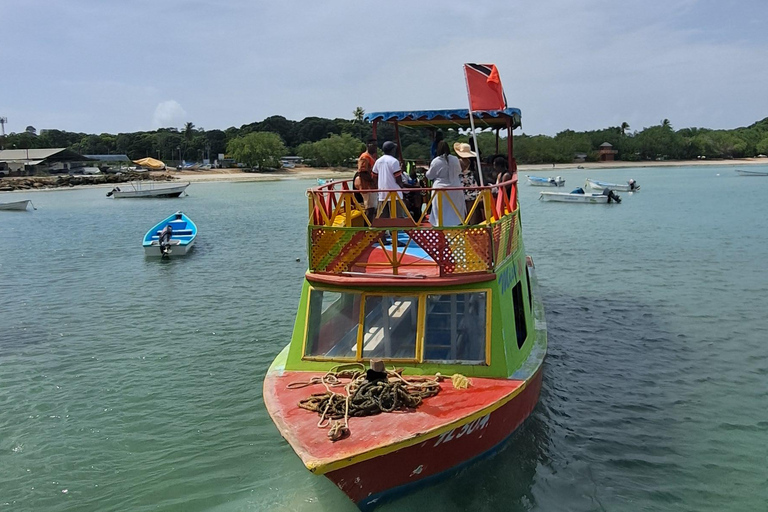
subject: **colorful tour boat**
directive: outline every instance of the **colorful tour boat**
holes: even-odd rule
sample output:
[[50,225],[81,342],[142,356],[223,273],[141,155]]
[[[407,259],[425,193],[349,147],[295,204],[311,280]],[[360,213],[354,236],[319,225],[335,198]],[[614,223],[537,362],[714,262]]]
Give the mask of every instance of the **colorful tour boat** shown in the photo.
[[[271,364],[264,381],[264,402],[277,428],[311,472],[327,477],[362,509],[371,509],[386,499],[442,477],[497,451],[533,411],[539,396],[547,344],[546,324],[532,259],[526,255],[523,245],[515,163],[508,158],[511,181],[472,188],[476,197],[456,225],[443,225],[442,212],[450,210],[453,219],[463,210],[453,203],[455,188],[413,188],[375,191],[380,198],[375,214],[365,208],[349,180],[330,182],[308,190],[308,269],[306,273],[292,339]],[[416,408],[360,417],[349,414],[351,387],[336,370],[342,365],[353,365],[370,374],[381,361],[388,368],[386,383],[404,382],[413,387],[429,383],[436,395],[422,398]],[[496,129],[498,154],[499,130],[506,130],[507,155],[513,155],[512,130],[520,126],[520,110],[509,108],[493,111],[455,110],[371,113],[366,118],[373,123],[374,137],[380,122],[392,123],[399,142],[399,127],[470,127],[470,114],[476,127]],[[338,395],[347,408],[342,427],[348,430],[342,437],[317,427],[329,424],[325,411],[312,412],[296,404],[323,393]],[[421,211],[407,208],[408,193],[425,197]],[[436,226],[429,223],[429,207],[438,209]]]

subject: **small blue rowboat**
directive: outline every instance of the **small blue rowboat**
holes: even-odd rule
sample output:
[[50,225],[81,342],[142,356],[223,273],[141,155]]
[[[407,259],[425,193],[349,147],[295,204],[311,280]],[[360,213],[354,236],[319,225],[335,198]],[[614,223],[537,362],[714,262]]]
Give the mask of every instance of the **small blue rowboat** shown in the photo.
[[179,256],[187,254],[193,247],[197,233],[197,227],[188,217],[181,212],[176,213],[160,222],[148,231],[144,237],[143,244],[146,256],[157,257],[162,257]]

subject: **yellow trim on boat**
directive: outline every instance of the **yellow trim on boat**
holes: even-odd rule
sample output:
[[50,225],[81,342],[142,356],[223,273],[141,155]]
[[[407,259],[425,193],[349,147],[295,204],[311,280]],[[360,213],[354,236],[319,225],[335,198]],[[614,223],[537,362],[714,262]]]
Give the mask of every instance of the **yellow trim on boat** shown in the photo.
[[[491,366],[492,324],[492,288],[457,289],[448,291],[432,291],[395,293],[389,292],[367,291],[351,288],[341,288],[331,289],[309,285],[302,343],[301,359],[307,361],[330,362],[336,361],[345,362],[353,361],[358,362],[364,362],[363,349],[363,344],[365,332],[365,303],[368,296],[389,296],[396,295],[406,297],[415,297],[417,301],[417,327],[415,345],[415,356],[411,358],[386,358],[385,362],[400,363],[413,363],[417,364],[426,362],[423,355],[426,327],[426,307],[427,297],[431,295],[447,295],[485,292],[486,296],[485,335],[485,366]],[[356,342],[356,350],[355,359],[348,357],[328,357],[306,354],[309,318],[311,307],[311,295],[313,290],[357,294],[361,297]],[[451,364],[462,365],[461,360]],[[427,361],[432,364],[436,361]]]

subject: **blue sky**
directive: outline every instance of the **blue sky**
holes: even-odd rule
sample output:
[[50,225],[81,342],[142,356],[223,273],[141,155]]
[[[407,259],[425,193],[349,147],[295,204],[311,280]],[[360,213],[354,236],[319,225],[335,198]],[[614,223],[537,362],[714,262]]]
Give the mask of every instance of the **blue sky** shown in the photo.
[[192,122],[206,129],[225,129],[279,114],[296,121],[308,116],[351,118],[357,105],[368,111],[464,107],[467,101],[462,66],[465,61],[497,64],[510,105],[522,109],[524,133],[553,135],[565,129],[590,130],[628,123],[633,131],[670,119],[674,127],[737,128],[768,117],[768,4],[763,0],[629,0],[491,0],[483,2],[350,1],[172,0],[70,0],[64,1],[0,0],[0,116],[8,117],[7,131],[23,131],[27,125],[91,133],[140,131]]

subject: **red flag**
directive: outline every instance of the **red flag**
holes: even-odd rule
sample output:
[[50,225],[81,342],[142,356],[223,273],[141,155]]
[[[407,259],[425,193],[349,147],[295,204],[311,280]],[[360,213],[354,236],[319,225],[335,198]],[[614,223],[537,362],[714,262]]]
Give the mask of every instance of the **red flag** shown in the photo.
[[465,64],[464,68],[471,111],[496,110],[502,110],[506,108],[506,100],[496,66],[492,64]]

